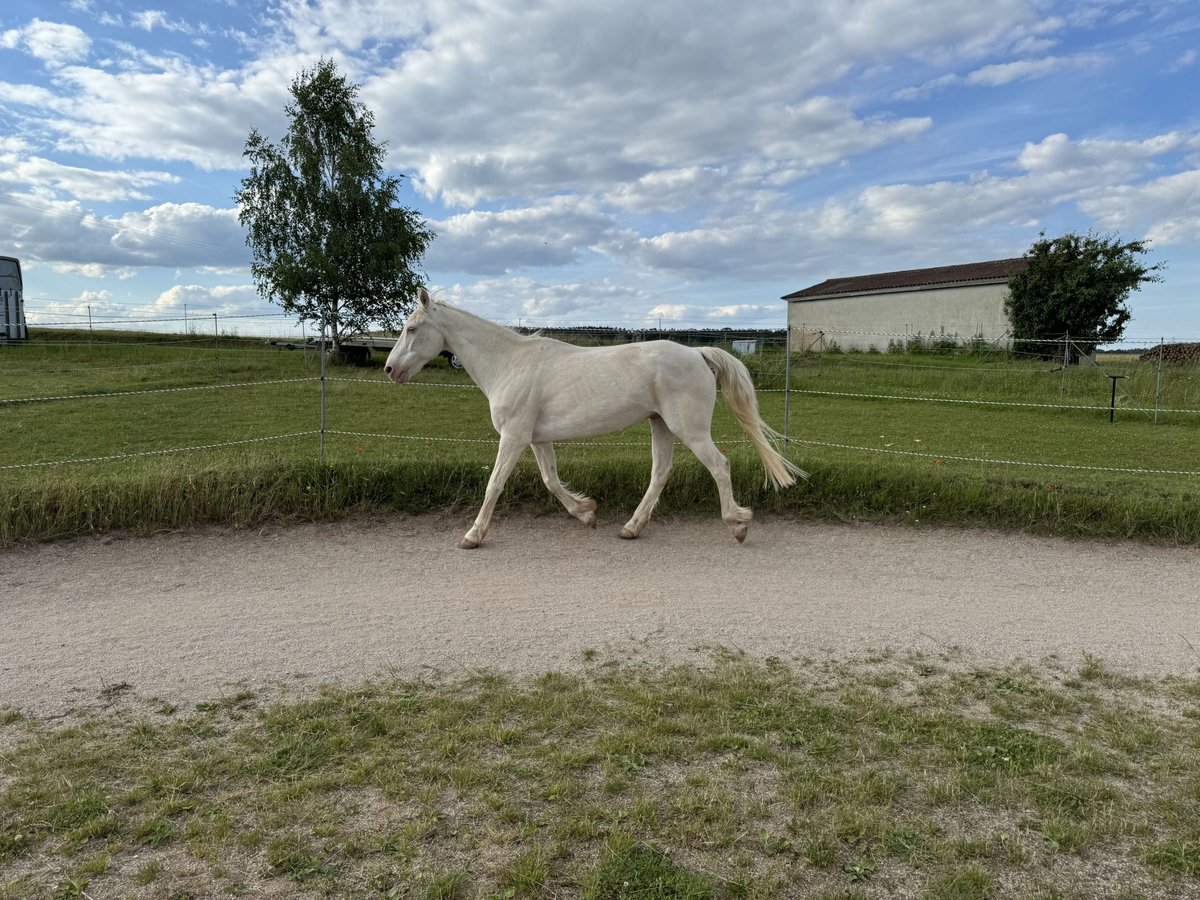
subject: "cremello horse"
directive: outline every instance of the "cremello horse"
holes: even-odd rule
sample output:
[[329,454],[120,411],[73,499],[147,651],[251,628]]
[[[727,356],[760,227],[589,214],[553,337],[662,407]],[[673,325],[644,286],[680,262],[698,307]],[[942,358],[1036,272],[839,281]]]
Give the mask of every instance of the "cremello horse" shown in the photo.
[[499,435],[499,449],[480,512],[459,546],[465,549],[478,547],[486,535],[496,503],[517,460],[527,445],[531,446],[545,484],[574,517],[595,528],[596,501],[570,491],[558,478],[553,442],[608,433],[649,418],[652,432],[652,473],[647,493],[619,535],[631,539],[639,536],[657,502],[672,467],[674,440],[677,435],[710,471],[718,487],[723,519],[739,542],[744,541],[753,513],[735,503],[728,461],[711,439],[711,421],[718,383],[730,407],[763,460],[767,482],[785,488],[807,474],[776,452],[771,440],[778,436],[760,417],[753,385],[746,367],[732,355],[715,347],[692,348],[664,340],[597,348],[583,348],[541,336],[525,336],[457,308],[433,300],[422,287],[417,304],[384,367],[393,383],[404,384],[435,356],[447,349],[454,354],[489,400],[492,422]]

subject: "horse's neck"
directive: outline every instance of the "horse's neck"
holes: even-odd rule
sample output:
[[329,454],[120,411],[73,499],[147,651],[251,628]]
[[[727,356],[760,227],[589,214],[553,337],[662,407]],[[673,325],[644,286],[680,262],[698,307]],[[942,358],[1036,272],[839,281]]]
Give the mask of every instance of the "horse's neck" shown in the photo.
[[479,387],[487,394],[501,376],[512,373],[512,358],[527,340],[511,329],[450,306],[442,306],[442,317],[445,324],[444,331],[448,348],[456,356]]

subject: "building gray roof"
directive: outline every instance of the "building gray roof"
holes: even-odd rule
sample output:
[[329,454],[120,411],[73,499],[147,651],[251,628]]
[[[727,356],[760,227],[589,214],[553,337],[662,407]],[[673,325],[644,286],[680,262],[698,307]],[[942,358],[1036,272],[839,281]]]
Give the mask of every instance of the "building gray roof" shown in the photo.
[[1007,259],[830,279],[802,290],[786,295],[781,299],[790,301],[805,300],[841,295],[904,290],[946,286],[954,284],[1002,282],[1026,268],[1027,260],[1023,257]]

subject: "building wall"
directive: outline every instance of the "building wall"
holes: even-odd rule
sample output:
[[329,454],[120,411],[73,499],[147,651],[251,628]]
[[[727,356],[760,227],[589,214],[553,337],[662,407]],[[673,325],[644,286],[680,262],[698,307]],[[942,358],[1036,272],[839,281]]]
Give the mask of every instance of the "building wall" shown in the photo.
[[[803,334],[823,333],[825,342],[835,341],[842,350],[875,348],[881,351],[886,350],[891,339],[903,343],[905,337],[918,334],[938,336],[944,334],[965,341],[981,335],[986,341],[1000,341],[1011,329],[1002,305],[1009,291],[1006,283],[889,292],[788,302],[788,322],[795,342]],[[804,344],[812,344],[811,336]]]

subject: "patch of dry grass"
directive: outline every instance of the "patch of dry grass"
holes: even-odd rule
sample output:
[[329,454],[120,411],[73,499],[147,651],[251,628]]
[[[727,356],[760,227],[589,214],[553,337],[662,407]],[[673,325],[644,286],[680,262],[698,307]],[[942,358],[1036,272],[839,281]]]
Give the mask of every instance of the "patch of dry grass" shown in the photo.
[[262,705],[247,691],[187,712],[126,702],[115,714],[44,723],[12,713],[0,717],[0,898],[273,895],[363,897],[989,897],[1186,896],[1200,884],[1200,684],[1191,679],[1145,680],[1110,672],[1098,659],[984,669],[952,653],[937,657],[885,653],[860,662],[751,660],[717,650],[708,665],[658,668],[588,659],[578,674],[551,673],[522,682],[483,672],[454,681],[327,688],[308,700]]

